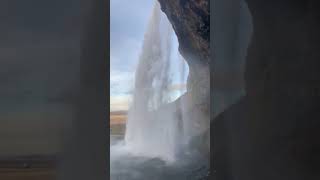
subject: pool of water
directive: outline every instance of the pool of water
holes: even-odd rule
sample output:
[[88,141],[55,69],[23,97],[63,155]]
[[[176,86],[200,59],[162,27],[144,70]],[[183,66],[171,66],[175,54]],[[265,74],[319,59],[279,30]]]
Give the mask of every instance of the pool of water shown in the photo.
[[110,139],[110,177],[111,180],[202,180],[209,179],[208,176],[209,168],[207,160],[196,157],[182,156],[178,158],[175,162],[168,163],[160,159],[156,158],[139,157],[131,155],[129,150],[122,147],[121,142],[123,137],[115,136]]

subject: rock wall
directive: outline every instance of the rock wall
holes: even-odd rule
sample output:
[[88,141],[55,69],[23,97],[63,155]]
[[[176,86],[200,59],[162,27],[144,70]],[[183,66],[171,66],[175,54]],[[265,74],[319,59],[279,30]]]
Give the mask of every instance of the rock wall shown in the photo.
[[318,1],[305,1],[299,0],[295,1],[283,0],[274,1],[246,0],[253,19],[253,34],[248,52],[245,68],[245,84],[246,96],[220,114],[211,125],[211,129],[214,133],[214,147],[211,152],[215,155],[214,164],[216,171],[216,178],[221,179],[243,179],[250,180],[258,179],[262,180],[266,179],[289,179],[293,180],[304,179],[318,179],[320,166],[316,163],[320,161],[320,144],[318,140],[320,125],[319,121],[320,115],[318,111],[319,104],[320,64],[319,60],[320,55],[319,46],[320,38],[319,34],[320,24],[318,19],[320,14],[316,9],[320,5]]
[[191,147],[197,149],[206,156],[209,152],[210,148],[210,126],[209,128],[210,120],[210,69],[209,65],[210,57],[210,49],[209,45],[210,41],[210,25],[209,0],[158,0],[160,3],[162,11],[166,14],[173,27],[179,42],[179,50],[181,54],[187,62],[189,66],[189,73],[187,83],[187,93],[177,100],[176,102],[181,108],[180,112],[184,115],[181,116],[184,122],[184,128],[187,134],[194,136],[191,142]]
[[[190,103],[187,107],[185,105],[186,118],[192,118],[194,125],[189,128],[197,129],[196,134],[200,134],[209,129],[209,124],[210,86],[210,74],[209,63],[210,59],[209,46],[210,21],[209,10],[209,0],[159,0],[162,11],[166,14],[174,29],[179,42],[179,50],[180,52],[187,62],[189,66],[189,74],[187,82],[187,94],[181,98],[188,100],[181,100]],[[200,116],[195,117],[196,113]]]
[[203,63],[208,64],[210,56],[209,50],[210,29],[209,0],[159,0],[161,7],[162,11],[166,14],[174,29],[178,38],[179,44],[179,48],[180,52],[188,62],[192,64],[196,61],[199,61]]

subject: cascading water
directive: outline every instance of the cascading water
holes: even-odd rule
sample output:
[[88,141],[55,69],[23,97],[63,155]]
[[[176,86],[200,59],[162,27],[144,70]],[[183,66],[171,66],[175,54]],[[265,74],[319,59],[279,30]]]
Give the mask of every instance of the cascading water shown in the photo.
[[169,72],[170,68],[171,47],[173,30],[170,24],[163,14],[161,14],[160,5],[156,3],[145,35],[141,54],[135,76],[135,87],[133,97],[133,101],[129,113],[125,137],[125,145],[129,148],[132,154],[151,157],[158,157],[168,161],[173,161],[175,157],[175,153],[178,145],[179,132],[178,121],[175,117],[175,107],[164,107],[170,101],[170,97],[168,94],[170,82],[171,81]]
[[[196,135],[192,130],[200,129],[195,120],[202,120],[193,106],[193,100],[190,96],[190,92],[187,92],[178,99],[174,99],[185,92],[184,90],[175,89],[176,94],[172,92],[174,85],[183,85],[186,81],[185,76],[189,71],[182,56],[175,54],[177,39],[173,42],[173,29],[165,14],[161,12],[159,3],[156,1],[144,38],[143,45],[135,75],[135,82],[134,86],[133,97],[128,114],[128,118],[124,140],[118,140],[110,146],[110,176],[112,180],[122,179],[131,180],[150,180],[148,179],[170,180],[199,179],[198,175],[207,172],[193,172],[194,168],[199,168],[199,161],[201,168],[206,163],[204,159],[200,159],[191,147],[190,139]],[[172,70],[177,74],[173,78],[170,74]],[[192,175],[186,173],[192,171]]]

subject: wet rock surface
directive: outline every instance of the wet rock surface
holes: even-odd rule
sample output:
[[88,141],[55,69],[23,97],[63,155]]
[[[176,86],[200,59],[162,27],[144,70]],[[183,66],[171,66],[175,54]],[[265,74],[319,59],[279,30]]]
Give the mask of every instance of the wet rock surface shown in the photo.
[[319,141],[320,115],[318,110],[320,106],[319,90],[320,78],[319,43],[320,38],[319,33],[320,28],[319,13],[316,9],[320,4],[315,1],[289,1],[285,0],[273,1],[246,0],[253,19],[254,30],[248,52],[245,69],[245,82],[246,96],[220,114],[211,124],[211,130],[214,134],[214,149],[210,152],[215,155],[213,159],[216,179],[243,179],[250,180],[258,179],[263,180],[272,179],[277,180],[288,179],[292,180],[307,179],[318,179],[320,167],[318,163],[320,159],[320,145]]
[[200,61],[204,63],[208,63],[210,57],[209,54],[210,25],[209,2],[208,0],[159,0],[161,7],[162,11],[166,14],[172,25],[177,35],[179,43],[179,49],[181,53],[190,64],[193,61]]
[[179,50],[180,52],[187,62],[189,66],[189,73],[187,83],[187,93],[179,100],[175,103],[180,103],[184,104],[183,110],[184,118],[191,119],[194,123],[189,127],[190,131],[195,131],[194,134],[202,134],[209,129],[210,88],[210,72],[209,65],[210,57],[209,52],[210,28],[209,0],[182,0],[178,1],[174,0],[159,0],[162,11],[166,14],[174,29],[179,42]]

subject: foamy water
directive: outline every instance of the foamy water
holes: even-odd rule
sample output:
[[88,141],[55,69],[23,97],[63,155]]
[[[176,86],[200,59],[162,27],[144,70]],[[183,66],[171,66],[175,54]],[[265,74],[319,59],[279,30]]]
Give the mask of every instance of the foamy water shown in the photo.
[[[198,179],[194,176],[198,174],[203,174],[203,172],[193,172],[200,167],[208,167],[205,161],[189,154],[186,144],[191,135],[183,128],[188,127],[188,119],[183,119],[183,114],[178,115],[178,112],[182,112],[180,103],[171,103],[172,100],[168,94],[171,82],[170,69],[170,61],[178,61],[179,59],[172,59],[171,56],[173,46],[172,44],[173,30],[171,25],[164,14],[161,12],[159,3],[156,1],[145,35],[141,54],[135,76],[135,85],[133,95],[133,100],[128,114],[128,118],[125,135],[122,140],[112,136],[110,148],[110,171],[112,180],[173,180]],[[181,63],[181,67],[175,71],[183,77],[186,70],[184,62],[180,59],[183,63]],[[180,79],[184,82],[184,77]]]
[[161,12],[159,3],[156,2],[144,38],[143,46],[135,76],[135,85],[132,105],[129,111],[128,120],[125,136],[125,144],[135,156],[144,156],[152,158],[160,158],[166,161],[174,161],[179,142],[178,119],[176,118],[172,109],[161,108],[164,106],[170,101],[168,88],[171,81],[171,77],[169,72],[172,48],[172,38],[173,30],[165,15]]
[[186,156],[176,159],[176,161],[170,163],[159,158],[152,158],[144,156],[139,156],[131,153],[132,151],[129,147],[125,145],[123,140],[111,140],[111,142],[114,141],[110,148],[110,179],[113,180],[172,180],[198,180],[206,176],[209,170],[209,166],[206,164],[206,160],[198,159],[193,156]]

